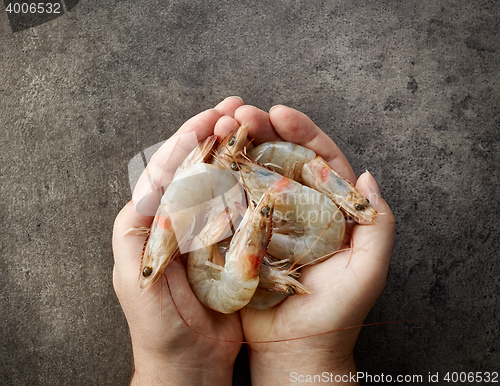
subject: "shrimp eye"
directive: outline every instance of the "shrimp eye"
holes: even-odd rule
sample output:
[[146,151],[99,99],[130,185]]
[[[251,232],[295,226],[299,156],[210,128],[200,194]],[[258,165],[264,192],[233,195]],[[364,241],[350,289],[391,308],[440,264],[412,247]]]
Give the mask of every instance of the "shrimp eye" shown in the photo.
[[229,146],[233,146],[236,140],[237,139],[233,136],[229,141],[228,144]]
[[365,209],[367,205],[357,204],[354,205],[354,206],[356,210],[360,211]]
[[237,171],[238,171],[238,166],[236,162],[232,162],[230,166],[232,170]]
[[270,213],[270,208],[267,206],[265,206],[261,208],[261,214],[266,217],[268,217]]
[[152,274],[152,270],[153,271],[151,267],[146,266],[145,268],[144,268],[142,273],[144,277],[148,277]]

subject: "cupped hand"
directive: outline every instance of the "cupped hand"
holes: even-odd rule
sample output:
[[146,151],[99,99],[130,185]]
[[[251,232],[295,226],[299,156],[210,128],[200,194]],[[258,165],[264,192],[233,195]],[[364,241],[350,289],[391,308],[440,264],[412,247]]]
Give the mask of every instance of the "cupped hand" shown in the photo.
[[[133,382],[148,384],[163,383],[176,384],[176,379],[183,384],[191,379],[198,384],[204,379],[209,383],[214,379],[223,384],[231,382],[232,368],[241,344],[226,341],[242,342],[243,336],[239,314],[224,315],[208,309],[201,304],[193,293],[187,281],[185,266],[177,259],[171,262],[159,280],[142,294],[138,281],[142,252],[147,235],[134,232],[126,232],[133,228],[149,228],[153,220],[152,213],[141,214],[132,200],[120,212],[115,221],[113,233],[113,248],[115,263],[113,274],[113,282],[115,290],[128,322],[133,345],[135,371]],[[155,184],[169,182],[164,180],[166,164],[182,162],[173,158],[171,152],[180,134],[195,133],[198,142],[213,134],[215,126],[222,116],[232,117],[236,109],[244,103],[238,98],[227,98],[213,109],[205,111],[188,120],[153,156],[148,165],[148,178],[141,178],[133,196],[140,195],[149,189],[148,181],[151,179]],[[178,166],[169,164],[170,168]]]
[[224,136],[225,130],[236,123],[249,126],[249,137],[254,139],[253,143],[257,144],[268,141],[283,140],[296,143],[311,149],[324,158],[335,171],[353,183],[379,212],[376,223],[372,225],[351,225],[348,231],[346,250],[338,253],[324,262],[301,269],[300,281],[314,292],[308,295],[290,297],[276,307],[266,310],[242,309],[241,316],[245,340],[249,342],[252,376],[254,382],[265,384],[273,378],[268,369],[283,370],[285,375],[301,368],[322,371],[334,369],[341,371],[353,370],[352,352],[360,328],[352,328],[361,325],[369,311],[384,288],[394,239],[395,221],[389,206],[381,197],[379,189],[373,177],[367,171],[356,181],[354,173],[347,160],[331,138],[323,132],[303,113],[285,106],[276,106],[268,113],[251,106],[241,106],[235,113],[232,119],[227,118],[224,125],[216,125],[216,133]]

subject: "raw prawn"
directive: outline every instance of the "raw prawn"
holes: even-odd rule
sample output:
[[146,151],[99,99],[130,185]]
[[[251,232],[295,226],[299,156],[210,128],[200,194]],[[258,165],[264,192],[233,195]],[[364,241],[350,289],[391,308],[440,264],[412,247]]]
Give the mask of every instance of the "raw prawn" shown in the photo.
[[288,295],[303,294],[309,294],[313,292],[294,278],[298,276],[298,272],[290,271],[288,261],[284,260],[275,261],[270,255],[266,254],[264,258],[260,273],[260,278],[259,287],[270,292],[283,293]]
[[221,165],[227,168],[231,161],[228,161],[241,154],[244,150],[248,132],[248,125],[242,124],[235,133],[231,132],[224,138],[218,146],[215,152],[215,156],[212,160],[211,163],[215,165]]
[[302,146],[288,142],[266,142],[247,152],[256,162],[327,195],[343,210],[359,223],[372,223],[376,220],[377,212],[363,195],[357,191],[351,183],[343,178],[329,166],[325,160],[313,151]]
[[268,253],[278,259],[286,259],[291,262],[297,262],[301,264],[323,261],[333,252],[341,247],[345,231],[345,223],[343,215],[333,201],[325,195],[315,190],[248,160],[244,157],[237,157],[231,162],[226,158],[217,157],[222,165],[231,168],[234,174],[239,176],[250,200],[258,201],[267,190],[271,188],[276,196],[274,211],[274,223],[273,236],[269,244]]
[[277,305],[285,300],[289,295],[285,293],[281,293],[268,291],[259,286],[256,290],[250,301],[246,306],[250,308],[259,309],[263,310],[271,308]]
[[247,307],[261,309],[265,309],[270,308],[278,304],[290,296],[298,294],[309,294],[313,292],[295,279],[299,275],[297,272],[289,270],[289,264],[285,261],[273,261],[272,257],[266,254],[259,275],[259,285]]
[[215,166],[202,163],[210,158],[216,143],[216,135],[208,138],[192,151],[177,170],[171,183],[164,193],[149,231],[149,235],[144,248],[140,271],[139,280],[140,287],[145,290],[151,286],[161,275],[168,264],[189,242],[196,229],[200,216],[207,216],[206,210],[216,212],[228,204],[232,206],[236,201],[243,203],[245,199],[242,191],[233,177],[225,171]]
[[245,306],[251,299],[259,283],[259,271],[272,233],[273,202],[270,194],[264,194],[257,205],[250,204],[232,240],[224,262],[219,253],[217,244],[213,243],[214,238],[221,237],[228,231],[228,223],[230,216],[227,210],[205,226],[193,243],[197,245],[201,242],[202,248],[189,252],[187,263],[187,275],[191,287],[201,303],[212,309],[225,314],[234,312]]
[[[290,270],[290,265],[286,260],[275,261],[270,255],[266,254],[260,269],[259,276],[259,284],[251,300],[247,306],[253,308],[264,309],[269,308],[274,306],[288,297],[297,294],[308,294],[312,292],[297,280],[299,273],[295,270]],[[230,239],[228,238],[218,243],[219,254],[214,250],[214,258],[223,262],[219,265],[223,265],[224,257],[229,247]]]

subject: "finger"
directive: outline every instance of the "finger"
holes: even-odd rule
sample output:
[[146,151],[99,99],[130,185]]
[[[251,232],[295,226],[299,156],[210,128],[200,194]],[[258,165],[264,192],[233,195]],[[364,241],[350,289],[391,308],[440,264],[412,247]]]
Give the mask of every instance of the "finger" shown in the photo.
[[[140,176],[133,191],[132,198],[136,205],[136,209],[141,211],[142,214],[151,216],[155,214],[158,205],[165,187],[171,182],[178,167],[190,152],[197,146],[198,142],[197,136],[195,132],[187,132],[170,138],[153,154],[147,149],[143,152],[147,165],[144,166],[143,159],[139,158],[134,164],[135,169],[143,168]],[[130,167],[129,163],[129,171],[132,172]]]
[[[147,165],[142,172],[137,182],[132,196],[138,210],[145,215],[154,215],[164,188],[171,182],[174,174],[178,167],[186,157],[198,144],[201,141],[213,134],[215,124],[220,117],[220,113],[215,110],[211,109],[200,113],[186,121],[176,133],[171,137],[151,156],[149,160],[146,158]],[[147,151],[144,152],[146,156]]]
[[178,130],[174,135],[177,135],[190,132],[196,132],[198,141],[199,143],[213,133],[213,129],[217,121],[222,115],[221,113],[214,109],[208,109],[196,115],[185,122]]
[[379,189],[376,182],[373,177],[369,172],[364,172],[357,181],[356,188],[363,194],[369,198],[370,202],[379,213],[375,224],[369,225],[358,225],[353,228],[352,238],[354,253],[357,253],[357,247],[361,253],[361,259],[352,262],[364,265],[364,271],[369,275],[376,275],[372,278],[385,282],[385,279],[389,265],[394,241],[395,231],[395,221],[393,213],[387,203],[381,198]]
[[270,121],[279,136],[286,141],[292,142],[303,146],[315,151],[317,155],[321,156],[329,165],[343,177],[353,183],[356,181],[355,175],[349,163],[343,154],[331,138],[326,134],[308,117],[304,114],[294,109],[281,105],[272,107],[269,113]]
[[277,134],[270,121],[268,113],[253,106],[246,105],[237,109],[234,116],[237,121],[242,125],[244,124],[248,125],[248,137],[255,140],[252,142],[257,145],[264,142],[275,141],[280,139],[279,135]]
[[239,124],[233,117],[229,116],[222,116],[217,122],[215,125],[214,130],[214,134],[217,135],[220,140],[224,139],[228,134],[238,129],[239,125]]
[[230,96],[225,99],[218,104],[214,109],[219,112],[222,116],[226,115],[234,118],[234,114],[236,110],[240,107],[244,105],[243,99],[241,97],[237,96]]
[[130,275],[131,272],[135,280],[137,280],[143,248],[147,237],[146,233],[142,234],[126,233],[133,228],[149,228],[153,220],[152,216],[145,216],[136,211],[133,201],[129,201],[122,209],[116,217],[113,230],[113,251],[116,269],[120,275]]

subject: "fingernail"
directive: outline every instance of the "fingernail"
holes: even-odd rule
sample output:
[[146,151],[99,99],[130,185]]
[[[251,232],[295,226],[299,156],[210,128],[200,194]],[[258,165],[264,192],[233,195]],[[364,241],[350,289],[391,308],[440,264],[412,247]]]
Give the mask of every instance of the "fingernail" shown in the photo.
[[239,96],[233,95],[235,96],[230,96],[225,98],[224,101],[231,98],[237,98],[241,100],[243,103],[243,98],[242,98]]
[[216,107],[209,109],[206,111],[211,110],[216,112],[221,116],[223,116],[223,113],[217,109],[217,105]]
[[250,105],[243,105],[239,107],[235,110],[235,114],[238,110],[245,108],[249,106]]
[[273,106],[269,109],[269,113],[274,109],[277,107],[280,107],[284,105],[278,104]]
[[367,170],[366,169],[366,173],[368,173],[368,177],[366,181],[366,182],[371,193],[380,197],[381,197],[381,194],[378,185],[375,180],[371,173]]

